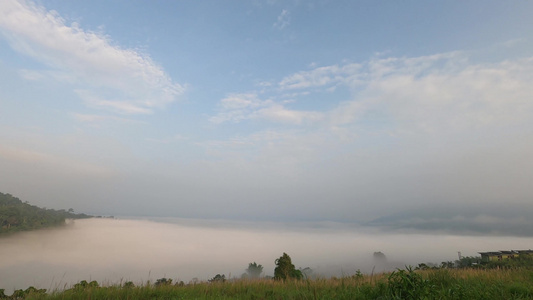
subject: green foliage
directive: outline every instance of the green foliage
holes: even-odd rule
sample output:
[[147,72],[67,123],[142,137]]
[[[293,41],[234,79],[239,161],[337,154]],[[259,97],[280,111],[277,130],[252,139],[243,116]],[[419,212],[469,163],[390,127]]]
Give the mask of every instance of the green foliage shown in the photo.
[[0,299],[25,299],[29,297],[42,297],[46,295],[46,289],[36,289],[35,287],[31,286],[25,290],[19,289],[14,291],[12,295],[7,297],[4,293],[4,289],[0,289]]
[[462,268],[466,268],[471,267],[482,264],[482,260],[480,256],[475,257],[471,256],[467,256],[465,257],[461,257],[459,261],[458,259],[456,262],[457,267]]
[[185,285],[184,281],[178,281],[180,282],[176,282],[175,285],[176,286],[185,286]]
[[67,218],[75,219],[92,217],[84,214],[74,214],[73,211],[46,209],[31,205],[9,194],[0,193],[0,234],[22,231],[31,230],[64,224]]
[[218,282],[222,283],[226,281],[225,275],[218,274],[209,280],[207,281],[214,283],[214,282]]
[[86,280],[83,280],[78,283],[74,285],[73,289],[78,290],[82,290],[90,288],[98,288],[99,286],[98,282],[96,281],[87,282]]
[[442,288],[449,288],[455,285],[458,281],[456,277],[452,273],[449,269],[434,269],[436,270],[432,272],[428,272],[428,280]]
[[364,276],[360,270],[361,269],[357,269],[356,273],[351,277],[355,279],[361,280],[365,277]]
[[289,255],[284,252],[281,257],[275,260],[276,267],[274,273],[274,278],[278,280],[285,280],[290,278],[295,279],[302,279],[303,275],[301,271],[296,269],[292,263],[291,259]]
[[260,275],[263,271],[263,266],[254,262],[253,263],[249,263],[249,265],[247,269],[246,270],[247,275],[252,279],[256,279],[260,277]]
[[390,295],[394,299],[423,299],[428,298],[431,294],[433,287],[428,279],[423,279],[421,275],[415,272],[411,267],[407,267],[406,270],[399,270],[392,272],[388,278],[389,291]]
[[314,277],[316,277],[315,276],[312,269],[308,267],[301,269],[300,267],[300,272],[301,272],[304,279],[310,279]]
[[454,268],[455,266],[454,262],[450,261],[446,261],[444,262],[445,261],[441,262],[440,268]]
[[161,278],[156,280],[155,284],[156,288],[158,286],[171,285],[172,283],[172,279],[168,278],[169,279],[165,278]]
[[157,286],[149,284],[127,287],[127,284],[99,287],[97,283],[90,284],[85,281],[79,282],[79,287],[61,291],[54,291],[48,294],[37,292],[32,287],[25,291],[19,290],[13,293],[21,299],[152,299],[344,299],[450,299],[454,300],[471,299],[487,300],[514,299],[533,299],[533,270],[525,268],[517,269],[434,269],[415,271],[408,267],[406,270],[398,270],[390,274],[356,275],[342,278],[297,280],[232,280],[222,284],[216,284],[201,282],[195,284],[173,285],[169,284]]

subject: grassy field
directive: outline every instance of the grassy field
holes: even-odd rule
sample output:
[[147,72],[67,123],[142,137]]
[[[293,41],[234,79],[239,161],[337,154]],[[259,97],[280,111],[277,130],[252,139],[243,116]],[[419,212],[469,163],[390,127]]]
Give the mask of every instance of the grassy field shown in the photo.
[[444,269],[417,271],[409,269],[371,276],[355,275],[350,277],[308,280],[278,281],[264,279],[260,280],[237,280],[233,281],[176,285],[168,284],[158,285],[147,283],[141,286],[117,285],[98,287],[96,282],[89,284],[85,283],[64,291],[47,292],[34,290],[18,291],[20,299],[186,299],[533,299],[533,269]]

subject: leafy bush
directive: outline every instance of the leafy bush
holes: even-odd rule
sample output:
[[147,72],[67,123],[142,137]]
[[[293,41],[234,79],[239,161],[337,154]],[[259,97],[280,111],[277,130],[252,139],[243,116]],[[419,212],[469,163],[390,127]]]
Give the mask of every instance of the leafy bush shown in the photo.
[[40,297],[46,295],[46,289],[36,289],[35,287],[31,286],[25,290],[19,289],[14,291],[12,295],[7,297],[4,293],[4,289],[0,289],[0,299],[25,299],[30,296],[36,297]]
[[73,288],[77,290],[84,289],[92,288],[96,288],[100,286],[99,285],[97,281],[86,282],[88,281],[84,280],[83,280],[76,284],[75,284]]
[[411,267],[407,267],[406,270],[398,270],[391,273],[388,278],[389,290],[390,295],[395,299],[423,299],[428,297],[431,295],[433,287],[428,279],[423,279],[421,275],[415,272]]
[[171,285],[172,283],[172,279],[168,278],[169,279],[165,278],[161,278],[156,280],[155,284],[156,288],[158,286]]
[[213,279],[207,280],[210,282],[225,282],[226,280],[225,275],[217,274],[217,275],[212,278]]

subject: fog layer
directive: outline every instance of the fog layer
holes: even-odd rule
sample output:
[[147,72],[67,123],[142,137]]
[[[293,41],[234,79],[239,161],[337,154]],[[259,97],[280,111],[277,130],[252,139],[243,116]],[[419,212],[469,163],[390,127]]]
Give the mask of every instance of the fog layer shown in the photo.
[[[531,239],[507,237],[483,237],[421,234],[386,234],[363,228],[355,228],[335,223],[316,223],[311,230],[308,223],[300,227],[295,224],[257,224],[215,221],[194,221],[178,219],[173,223],[136,220],[90,219],[74,221],[64,227],[17,234],[0,239],[0,282],[7,291],[31,286],[50,289],[62,289],[82,280],[96,280],[102,284],[114,284],[130,280],[139,283],[164,277],[187,282],[195,278],[206,280],[219,273],[231,277],[240,277],[251,261],[264,265],[264,275],[273,275],[274,260],[287,251],[297,268],[309,267],[324,276],[353,274],[357,269],[367,272],[391,269],[409,264],[415,265],[421,262],[439,262],[457,259],[457,251],[462,251],[463,255],[477,255],[478,251],[531,248]],[[374,251],[382,251],[387,256],[388,264],[375,266],[372,260]]]

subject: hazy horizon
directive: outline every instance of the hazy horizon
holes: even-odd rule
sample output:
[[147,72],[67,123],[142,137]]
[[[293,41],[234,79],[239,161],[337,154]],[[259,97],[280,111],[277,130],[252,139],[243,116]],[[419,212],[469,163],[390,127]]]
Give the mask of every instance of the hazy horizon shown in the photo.
[[[323,277],[353,275],[358,270],[367,273],[388,271],[420,263],[434,263],[439,264],[443,261],[456,261],[459,250],[463,256],[478,256],[477,252],[513,249],[529,249],[530,239],[522,237],[501,237],[457,236],[447,234],[393,233],[362,227],[351,227],[338,223],[316,224],[312,227],[295,224],[266,223],[249,229],[249,223],[176,219],[169,220],[107,219],[90,219],[76,220],[66,226],[27,232],[21,232],[0,238],[0,281],[6,291],[34,286],[51,290],[67,288],[82,280],[95,280],[102,284],[116,284],[127,281],[132,281],[138,284],[156,280],[163,277],[188,283],[194,278],[204,282],[218,274],[223,274],[228,278],[240,278],[250,262],[256,262],[264,266],[263,276],[273,276],[274,260],[285,252],[289,254],[297,268],[310,267],[316,275]],[[386,255],[386,262],[373,261],[373,253],[379,251]]]

